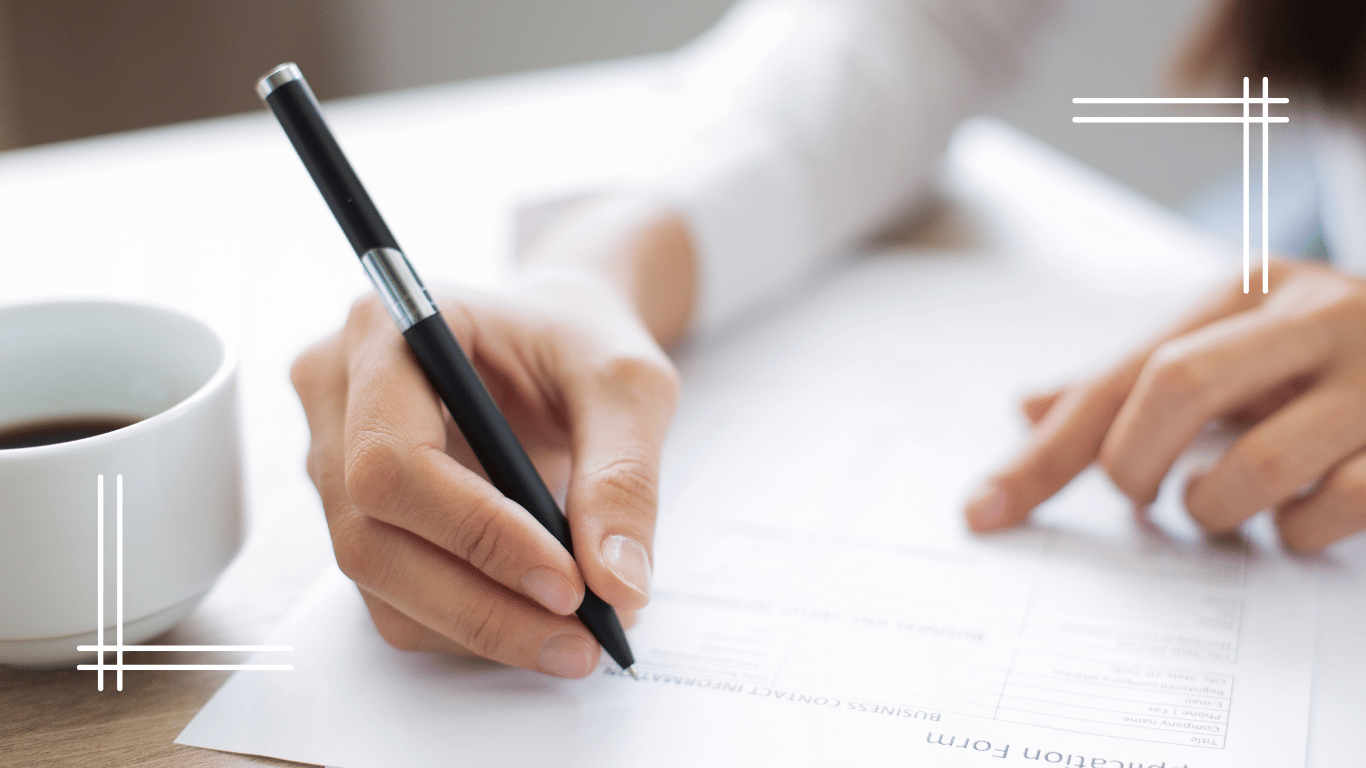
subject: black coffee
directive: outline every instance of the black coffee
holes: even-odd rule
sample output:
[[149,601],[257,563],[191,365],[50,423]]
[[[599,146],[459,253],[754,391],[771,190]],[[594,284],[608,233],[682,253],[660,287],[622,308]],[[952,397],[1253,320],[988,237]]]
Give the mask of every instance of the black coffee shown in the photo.
[[140,420],[136,418],[99,416],[101,417],[76,417],[28,422],[0,427],[0,450],[23,448],[73,441],[98,435],[128,426]]

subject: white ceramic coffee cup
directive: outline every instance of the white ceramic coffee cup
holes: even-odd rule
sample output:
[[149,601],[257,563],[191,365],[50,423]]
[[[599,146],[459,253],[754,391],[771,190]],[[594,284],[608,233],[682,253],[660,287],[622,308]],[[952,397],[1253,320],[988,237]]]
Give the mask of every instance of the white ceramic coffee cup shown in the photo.
[[95,654],[77,652],[77,645],[94,645],[97,634],[97,477],[103,475],[105,502],[105,645],[116,640],[116,477],[123,476],[123,643],[136,644],[166,631],[191,611],[238,552],[244,536],[235,350],[205,323],[169,309],[123,302],[63,301],[0,308],[0,429],[20,423],[72,417],[123,416],[140,419],[129,426],[80,440],[23,448],[0,449],[0,665],[45,666],[95,662]]

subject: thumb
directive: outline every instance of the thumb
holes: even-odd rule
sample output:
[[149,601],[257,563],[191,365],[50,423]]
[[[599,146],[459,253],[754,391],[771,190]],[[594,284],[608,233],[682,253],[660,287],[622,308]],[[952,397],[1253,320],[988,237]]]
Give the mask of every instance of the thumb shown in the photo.
[[617,608],[639,609],[649,602],[652,567],[652,545],[657,509],[660,454],[678,396],[678,375],[666,359],[620,356],[584,374],[582,380],[565,398],[574,456],[566,504],[576,558],[590,589]]

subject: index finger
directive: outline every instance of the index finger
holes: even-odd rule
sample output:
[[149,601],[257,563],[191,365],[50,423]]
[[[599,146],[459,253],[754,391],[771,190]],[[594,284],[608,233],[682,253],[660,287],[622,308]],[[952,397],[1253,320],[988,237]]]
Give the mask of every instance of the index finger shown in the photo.
[[583,582],[578,568],[565,548],[522,507],[509,499],[471,469],[465,467],[445,453],[446,428],[444,411],[402,338],[385,316],[357,339],[350,351],[348,400],[343,450],[347,494],[363,514],[409,531],[464,560],[495,581],[529,597],[555,613],[567,614],[576,609],[583,596]]
[[639,610],[649,601],[652,566],[651,546],[655,527],[661,450],[678,395],[678,378],[671,368],[650,360],[622,356],[601,369],[579,373],[586,380],[568,400],[575,458],[566,506],[580,566],[593,591],[615,607]]
[[1255,304],[1260,297],[1242,294],[1240,286],[1230,286],[1219,290],[1195,311],[1100,377],[1065,389],[1036,425],[1025,448],[1010,462],[986,481],[969,499],[965,512],[972,531],[981,532],[1012,526],[1024,521],[1035,507],[1059,491],[1095,460],[1113,421],[1129,395],[1148,357],[1164,342]]
[[978,533],[1021,523],[1034,508],[1057,492],[1094,461],[1110,425],[1137,377],[1139,366],[1131,362],[1102,378],[1072,387],[1064,391],[1035,428],[1027,445],[1011,462],[985,483],[968,502],[966,513],[970,528]]

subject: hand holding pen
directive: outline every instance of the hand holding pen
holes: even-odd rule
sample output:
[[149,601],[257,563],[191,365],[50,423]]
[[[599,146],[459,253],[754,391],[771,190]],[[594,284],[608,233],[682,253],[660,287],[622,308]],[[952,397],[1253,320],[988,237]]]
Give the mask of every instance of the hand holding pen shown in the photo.
[[[313,433],[308,468],[322,498],[339,565],[360,587],[381,634],[396,648],[472,652],[498,661],[566,677],[587,676],[598,663],[598,638],[623,668],[632,662],[611,607],[638,609],[648,601],[659,453],[677,394],[677,375],[623,293],[608,280],[580,270],[547,271],[523,282],[513,296],[462,294],[431,300],[377,215],[342,225],[380,290],[417,286],[407,297],[367,298],[357,302],[344,328],[301,355],[292,373]],[[569,525],[555,532],[534,498],[519,504],[477,427],[453,423],[442,409],[463,410],[428,359],[463,350],[513,432],[551,490],[564,490]],[[414,338],[413,327],[433,317],[449,328],[450,341]]]

